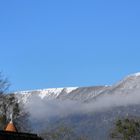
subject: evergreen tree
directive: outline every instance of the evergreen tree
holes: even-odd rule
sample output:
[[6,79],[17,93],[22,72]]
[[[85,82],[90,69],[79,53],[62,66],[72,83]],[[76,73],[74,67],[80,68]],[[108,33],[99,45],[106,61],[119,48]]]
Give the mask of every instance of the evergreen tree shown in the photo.
[[120,119],[116,121],[114,130],[113,131],[111,134],[111,138],[113,139],[122,140],[140,140],[140,120],[135,118],[130,118],[132,119],[126,118],[124,119]]

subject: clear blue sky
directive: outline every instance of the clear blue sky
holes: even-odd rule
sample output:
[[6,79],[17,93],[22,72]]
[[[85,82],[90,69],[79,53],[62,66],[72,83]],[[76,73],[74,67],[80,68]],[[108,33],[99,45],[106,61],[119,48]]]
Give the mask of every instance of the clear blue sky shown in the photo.
[[140,0],[21,0],[4,0],[0,2],[0,69],[9,79],[11,83],[11,90],[20,90],[35,89],[57,87],[82,86],[113,84],[128,74],[140,71]]

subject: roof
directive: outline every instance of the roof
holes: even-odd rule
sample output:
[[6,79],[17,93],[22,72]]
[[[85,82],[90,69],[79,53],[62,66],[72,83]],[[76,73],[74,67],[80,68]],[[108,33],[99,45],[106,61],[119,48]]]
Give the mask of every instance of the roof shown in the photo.
[[17,130],[12,121],[10,121],[7,126],[6,125],[5,131],[16,132],[17,132]]

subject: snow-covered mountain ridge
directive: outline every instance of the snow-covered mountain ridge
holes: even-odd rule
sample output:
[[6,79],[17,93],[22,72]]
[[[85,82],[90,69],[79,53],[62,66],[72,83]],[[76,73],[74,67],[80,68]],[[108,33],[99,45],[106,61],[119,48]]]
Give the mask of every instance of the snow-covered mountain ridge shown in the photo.
[[140,73],[137,73],[129,75],[127,77],[115,84],[111,86],[102,86],[84,87],[76,87],[60,88],[56,88],[44,89],[27,91],[23,91],[15,92],[16,96],[25,103],[29,100],[34,97],[38,98],[42,100],[50,100],[55,99],[64,100],[68,99],[70,100],[86,102],[89,101],[93,101],[93,100],[106,95],[113,95],[111,94],[122,96],[129,94],[135,94],[139,92],[140,90]]
[[[35,90],[23,91],[15,92],[16,95],[22,97],[22,98],[24,101],[25,103],[27,99],[34,94],[37,95],[42,99],[46,98],[51,99],[57,98],[64,90],[66,94],[68,94],[74,90],[75,90],[79,87],[72,87],[68,88],[55,88],[41,89]],[[17,95],[18,94],[20,95]]]
[[81,87],[57,88],[37,90],[16,92],[15,95],[19,98],[19,102],[23,102],[26,111],[29,112],[33,127],[38,125],[34,131],[41,132],[41,134],[47,130],[56,128],[60,126],[60,124],[65,124],[71,127],[80,134],[84,132],[86,135],[90,136],[89,140],[93,140],[93,138],[97,140],[108,140],[109,131],[117,118],[121,117],[130,116],[140,116],[140,73],[137,73],[129,75],[120,81],[111,86],[103,86]]

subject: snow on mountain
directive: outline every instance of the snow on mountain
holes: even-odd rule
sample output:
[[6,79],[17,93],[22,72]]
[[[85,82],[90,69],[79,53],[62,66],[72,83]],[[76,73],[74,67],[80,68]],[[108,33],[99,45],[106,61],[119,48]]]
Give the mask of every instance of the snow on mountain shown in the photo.
[[37,96],[41,99],[43,100],[45,98],[50,99],[54,99],[58,97],[64,90],[66,94],[68,94],[74,90],[75,90],[79,87],[70,87],[68,88],[55,88],[43,89],[35,90],[23,91],[15,92],[15,94],[21,102],[21,99],[23,103],[26,103],[29,98],[31,98],[31,96]]
[[129,76],[140,76],[140,72],[132,74]]
[[20,103],[22,101],[30,115],[32,121],[33,119],[33,126],[39,123],[38,132],[40,129],[42,134],[42,128],[50,127],[50,128],[59,126],[59,124],[67,124],[74,127],[76,131],[80,132],[84,132],[88,135],[91,134],[91,139],[102,140],[100,139],[108,140],[108,133],[112,126],[116,118],[122,117],[130,115],[131,116],[140,116],[140,73],[136,73],[127,76],[122,80],[111,86],[103,86],[81,87],[55,88],[29,91],[22,91],[15,94],[18,98]]
[[116,84],[112,86],[117,88],[118,88],[118,87],[122,89],[126,89],[127,90],[132,89],[136,90],[134,89],[140,88],[140,73],[134,73],[136,74],[131,74],[126,77],[122,80]]
[[54,99],[65,100],[69,99],[70,100],[86,102],[88,101],[92,101],[98,98],[103,96],[115,94],[121,96],[129,94],[137,94],[140,90],[140,71],[139,73],[131,74],[127,76],[127,77],[115,84],[111,86],[102,86],[84,87],[77,87],[59,88],[54,88],[35,90],[27,91],[23,91],[15,92],[16,96],[18,97],[21,102],[21,100],[25,103],[30,99],[31,101],[32,97],[38,97],[38,99],[45,100],[50,100]]
[[46,97],[54,96],[56,98],[60,95],[63,90],[66,90],[64,91],[68,94],[74,90],[78,89],[76,88],[78,87],[71,87],[67,88],[53,88],[41,90],[38,90],[39,94],[38,94],[41,98],[42,99]]

